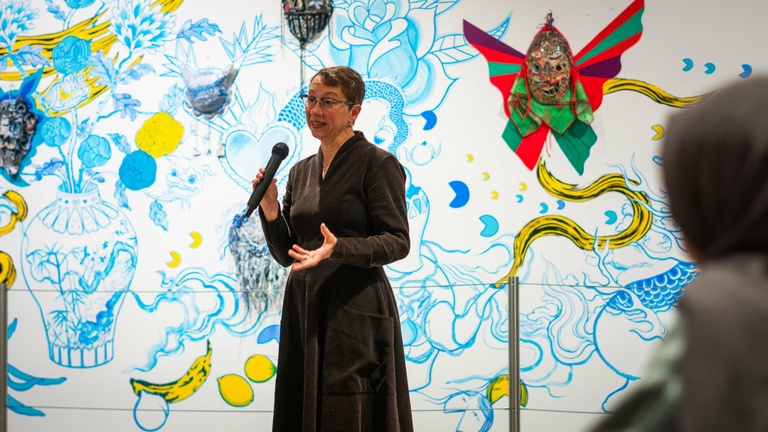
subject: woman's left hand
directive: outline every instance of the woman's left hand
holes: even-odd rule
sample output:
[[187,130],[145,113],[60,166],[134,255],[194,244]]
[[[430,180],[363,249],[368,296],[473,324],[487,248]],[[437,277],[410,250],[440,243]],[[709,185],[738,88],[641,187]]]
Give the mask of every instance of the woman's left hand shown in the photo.
[[288,251],[288,255],[294,259],[292,270],[297,271],[309,268],[314,267],[321,261],[329,258],[334,250],[337,240],[336,236],[334,236],[323,222],[320,227],[321,233],[324,238],[323,244],[318,248],[314,250],[307,250],[297,245],[293,245],[292,249]]

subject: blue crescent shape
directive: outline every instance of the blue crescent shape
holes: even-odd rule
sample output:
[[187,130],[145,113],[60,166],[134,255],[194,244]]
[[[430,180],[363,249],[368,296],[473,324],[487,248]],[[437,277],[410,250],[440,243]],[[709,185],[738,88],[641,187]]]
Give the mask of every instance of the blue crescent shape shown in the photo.
[[752,73],[752,69],[751,65],[747,64],[742,64],[743,72],[740,74],[738,75],[742,78],[746,78],[749,77]]
[[712,63],[706,63],[705,65],[706,71],[705,69],[705,74],[710,74],[714,73],[716,69],[716,65]]
[[542,203],[540,204],[541,208],[541,211],[538,213],[543,214],[548,213],[549,207],[546,203]]
[[433,129],[436,124],[437,118],[434,112],[430,110],[431,111],[425,111],[421,113],[421,115],[426,121],[426,123],[423,129],[423,130],[427,131]]
[[469,189],[467,185],[463,182],[455,180],[448,183],[456,194],[453,200],[448,205],[453,208],[458,208],[462,207],[468,203],[469,197]]
[[690,71],[693,67],[693,62],[692,60],[688,58],[684,58],[683,61],[685,65],[685,66],[682,70],[688,72],[686,71]]
[[487,214],[480,216],[479,220],[485,225],[483,230],[481,231],[480,235],[484,237],[490,237],[496,234],[499,229],[499,225],[497,220],[492,216]]
[[617,222],[617,214],[613,211],[608,210],[604,213],[607,218],[606,223],[607,225],[611,225]]
[[271,340],[276,340],[279,345],[280,339],[280,325],[272,325],[267,327],[261,331],[257,338],[257,343],[262,344],[269,342]]
[[520,203],[523,201],[523,195],[519,194],[517,196],[516,194],[517,202]]
[[563,200],[557,200],[557,208],[558,210],[562,210],[565,206],[565,204]]

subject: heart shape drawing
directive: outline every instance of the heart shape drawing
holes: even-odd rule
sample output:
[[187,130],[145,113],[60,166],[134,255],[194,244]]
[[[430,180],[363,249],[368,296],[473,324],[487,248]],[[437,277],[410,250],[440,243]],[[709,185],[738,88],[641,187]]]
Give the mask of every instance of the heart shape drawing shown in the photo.
[[287,144],[290,150],[289,155],[282,163],[275,176],[279,180],[282,173],[287,172],[290,162],[296,154],[296,132],[290,128],[282,125],[272,125],[260,137],[256,137],[252,132],[245,130],[235,130],[227,134],[224,145],[224,158],[227,170],[236,182],[250,190],[252,180],[260,168],[265,167],[272,153],[273,146],[280,141]]

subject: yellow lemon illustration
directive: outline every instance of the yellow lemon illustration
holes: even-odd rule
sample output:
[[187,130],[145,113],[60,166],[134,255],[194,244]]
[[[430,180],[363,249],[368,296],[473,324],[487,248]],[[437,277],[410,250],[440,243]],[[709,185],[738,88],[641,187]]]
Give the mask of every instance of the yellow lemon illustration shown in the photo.
[[[486,397],[493,405],[500,399],[505,396],[509,397],[509,379],[508,375],[500,375],[491,381],[486,391]],[[529,397],[527,387],[522,380],[519,382],[520,398],[520,405],[524,407],[527,405]]]
[[157,158],[173,152],[181,141],[184,130],[182,124],[175,119],[170,114],[161,111],[155,114],[144,122],[142,126],[136,134],[136,144],[139,149],[144,151],[153,157]]
[[258,383],[266,382],[274,376],[276,372],[276,367],[272,361],[266,356],[260,354],[256,354],[249,357],[245,364],[245,372],[247,377],[252,381]]
[[232,406],[239,407],[243,407],[248,405],[254,400],[254,392],[247,380],[241,376],[236,374],[228,374],[218,378],[217,380],[220,394],[224,400],[226,402]]

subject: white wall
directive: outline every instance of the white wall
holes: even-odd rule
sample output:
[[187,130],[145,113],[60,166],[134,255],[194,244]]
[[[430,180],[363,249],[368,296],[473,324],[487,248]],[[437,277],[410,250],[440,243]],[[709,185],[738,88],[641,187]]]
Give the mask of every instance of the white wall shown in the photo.
[[[232,220],[244,210],[254,172],[265,163],[274,142],[286,141],[292,152],[278,174],[282,187],[289,165],[317,151],[317,143],[306,130],[297,100],[301,77],[297,43],[283,23],[278,2],[169,0],[124,27],[107,27],[124,19],[127,1],[0,1],[4,23],[0,25],[2,99],[14,98],[23,87],[20,72],[31,77],[42,63],[46,72],[27,94],[39,118],[32,151],[24,158],[20,178],[2,170],[0,264],[17,272],[9,297],[10,431],[263,430],[270,426],[274,380],[268,362],[276,363],[279,292],[285,273],[266,258],[242,253],[262,246],[258,224],[241,227],[241,268],[230,246]],[[546,187],[500,137],[507,122],[503,95],[489,82],[488,61],[463,38],[464,19],[524,53],[549,11],[576,54],[632,2],[603,0],[528,2],[479,0],[370,2],[337,1],[331,27],[308,47],[306,79],[320,66],[352,63],[368,80],[368,95],[356,128],[398,156],[409,172],[412,251],[408,258],[387,268],[401,307],[416,430],[508,431],[508,397],[503,384],[508,374],[507,294],[503,283],[513,267],[521,283],[521,378],[528,398],[521,414],[523,431],[582,430],[613,407],[640,380],[647,360],[674,323],[674,301],[695,273],[668,215],[659,170],[663,123],[677,108],[632,90],[606,94],[591,123],[597,138],[581,175],[571,166],[550,133],[541,155],[552,177],[581,191],[608,174],[625,179],[625,193],[610,192],[570,202],[555,195],[567,186]],[[622,55],[619,78],[681,98],[695,98],[741,77],[747,64],[757,75],[766,69],[764,3],[743,0],[708,6],[693,0],[649,1],[642,14],[642,37]],[[237,64],[231,105],[210,119],[195,115],[185,101],[181,64],[200,82],[205,70],[221,69]],[[646,196],[653,225],[621,245],[612,242],[640,216],[628,209],[630,193]],[[67,184],[75,184],[81,165],[98,172],[89,193],[56,194],[63,180],[53,174],[56,159],[72,170]],[[143,50],[126,30],[165,28],[165,37],[145,41],[157,50]],[[243,276],[275,292],[270,301],[244,298]],[[90,40],[90,59],[66,48],[65,35]],[[150,385],[173,382],[187,372],[202,386],[194,390]],[[586,233],[586,247],[580,247],[560,233],[580,229]],[[206,350],[210,346],[210,368],[189,368]],[[15,14],[8,5],[21,5],[31,16]],[[596,251],[590,238],[611,240]],[[107,83],[111,66],[123,79]],[[516,252],[515,239],[534,239]],[[241,64],[236,60],[250,42],[250,52]],[[533,220],[550,224],[535,234]],[[150,383],[133,391],[132,379]],[[165,391],[178,391],[183,400],[174,400]],[[394,13],[380,21],[386,4]],[[78,26],[98,13],[93,24]],[[264,379],[249,381],[248,371]],[[340,36],[353,30],[358,39]]]

